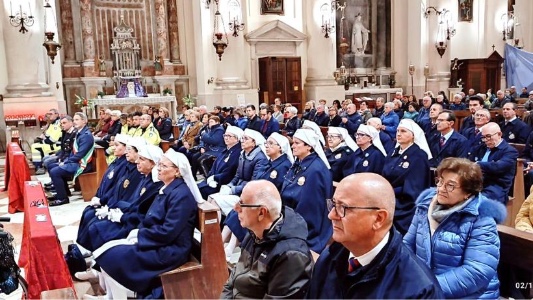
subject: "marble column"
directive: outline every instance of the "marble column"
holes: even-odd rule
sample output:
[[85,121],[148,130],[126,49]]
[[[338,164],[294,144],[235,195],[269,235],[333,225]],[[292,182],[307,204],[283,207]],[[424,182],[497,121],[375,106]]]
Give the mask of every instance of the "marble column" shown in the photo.
[[92,17],[92,10],[91,6],[92,0],[80,0],[80,7],[82,27],[83,56],[83,68],[85,77],[94,77],[98,76],[98,75],[95,69],[95,46],[93,30]]
[[72,11],[71,0],[61,0],[60,3],[61,10],[60,17],[62,32],[62,48],[61,50],[64,54],[65,63],[74,63],[76,59],[75,60],[74,37],[73,20]]
[[167,25],[166,0],[154,0],[155,9],[156,27],[156,32],[157,48],[156,55],[162,57],[164,61],[164,65],[163,74],[168,75],[173,74],[173,69],[170,64],[168,48],[168,36]]
[[6,44],[5,51],[7,67],[8,83],[6,87],[7,93],[6,97],[31,97],[50,96],[48,83],[46,83],[47,73],[49,70],[48,61],[45,61],[45,51],[42,45],[44,37],[44,27],[39,23],[44,17],[44,9],[41,1],[32,0],[21,5],[18,2],[13,4],[13,14],[16,14],[21,8],[23,13],[30,14],[29,5],[31,6],[31,13],[34,17],[35,22],[33,26],[27,26],[28,32],[24,33],[19,32],[20,27],[14,27],[10,25],[9,19],[10,11],[6,8],[1,19],[3,30],[3,38]]
[[307,27],[306,36],[311,37],[307,41],[307,76],[305,84],[306,95],[308,99],[326,99],[329,103],[334,99],[345,99],[344,87],[340,85],[334,80],[333,73],[336,68],[336,34],[329,34],[329,38],[325,38],[321,28],[321,18],[320,8],[324,1],[316,0],[309,1],[305,0],[304,7],[306,18],[310,23]]
[[181,64],[179,52],[179,41],[178,24],[177,11],[176,0],[167,0],[168,22],[169,39],[170,53],[170,62],[174,63]]

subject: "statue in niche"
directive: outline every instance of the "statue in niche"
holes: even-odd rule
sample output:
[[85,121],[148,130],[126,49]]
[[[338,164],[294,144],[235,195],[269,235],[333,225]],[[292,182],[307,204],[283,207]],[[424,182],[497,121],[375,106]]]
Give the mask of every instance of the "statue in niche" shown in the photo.
[[352,34],[352,48],[351,46],[352,52],[356,55],[363,55],[366,49],[369,37],[370,30],[365,27],[362,22],[362,18],[361,13],[355,16],[355,21],[353,25]]
[[454,58],[451,62],[450,77],[450,88],[457,88],[459,84],[458,83],[459,68],[463,65],[463,62],[459,63],[458,60],[458,58]]
[[102,56],[100,56],[98,60],[99,62],[99,74],[101,77],[105,77],[106,75],[106,63]]
[[160,56],[156,56],[154,60],[154,67],[156,75],[161,75],[163,67],[162,65],[161,58]]

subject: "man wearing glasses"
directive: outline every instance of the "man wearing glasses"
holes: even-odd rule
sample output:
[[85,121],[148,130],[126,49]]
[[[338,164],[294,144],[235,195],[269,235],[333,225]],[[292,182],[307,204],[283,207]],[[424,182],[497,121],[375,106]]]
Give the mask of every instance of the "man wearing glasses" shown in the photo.
[[368,298],[377,299],[396,298],[400,299],[417,298],[437,299],[443,297],[440,287],[430,270],[403,244],[401,235],[392,225],[395,207],[395,195],[393,189],[386,179],[377,174],[369,173],[357,173],[344,178],[337,187],[333,199],[328,199],[329,218],[332,222],[334,243],[323,251],[315,266],[307,297],[311,299],[333,299],[342,298],[363,299]]
[[288,207],[284,207],[279,193],[273,183],[265,180],[250,181],[243,190],[240,200],[236,203],[234,208],[237,213],[241,225],[249,231],[241,245],[242,251],[239,260],[233,269],[220,297],[224,299],[245,298],[303,298],[309,286],[313,264],[312,256],[306,242],[308,232],[306,223],[301,216]]
[[473,152],[479,147],[484,144],[481,140],[482,135],[481,132],[482,127],[486,125],[490,120],[490,112],[486,109],[482,108],[473,114],[474,122],[474,126],[466,129],[462,134],[468,139],[469,156]]
[[491,122],[482,128],[481,135],[481,140],[485,143],[471,154],[469,159],[477,163],[481,168],[483,175],[483,188],[482,192],[486,197],[506,204],[508,200],[508,194],[513,182],[516,170],[516,161],[518,157],[518,153],[516,149],[508,144],[502,137],[501,129],[497,123]]
[[466,138],[454,130],[454,126],[456,119],[454,112],[450,110],[445,110],[439,114],[437,118],[437,129],[439,133],[437,139],[430,144],[429,144],[433,157],[430,161],[430,167],[437,167],[444,158],[453,157],[466,158],[468,155],[468,142]]

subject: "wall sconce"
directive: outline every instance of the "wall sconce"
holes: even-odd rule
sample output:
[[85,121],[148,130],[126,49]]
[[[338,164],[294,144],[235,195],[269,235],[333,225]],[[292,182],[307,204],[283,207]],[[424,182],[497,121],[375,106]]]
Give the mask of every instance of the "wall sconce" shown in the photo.
[[502,26],[503,24],[502,29],[503,41],[505,41],[509,39],[514,39],[514,33],[515,25],[519,25],[515,16],[513,12],[511,11],[509,12],[505,13],[501,16]]
[[214,81],[214,77],[212,77],[208,79],[207,82],[208,85],[213,83]]
[[243,31],[245,27],[245,25],[242,21],[241,7],[239,1],[237,0],[230,0],[228,3],[228,14],[230,22],[229,25],[229,30],[233,32],[232,36],[237,37],[238,37],[238,33],[239,31]]
[[[213,44],[214,48],[215,46],[216,53],[219,57],[219,62],[225,49],[228,45],[228,40],[227,35],[225,31],[224,24],[222,17],[219,11],[219,1],[215,0],[216,7],[216,11],[214,17],[214,23]],[[221,30],[219,27],[219,23],[222,28]]]
[[54,12],[50,4],[49,5],[49,0],[46,0],[44,5],[45,11],[44,17],[45,23],[45,35],[46,39],[43,45],[47,52],[47,54],[50,58],[53,65],[54,61],[56,54],[57,56],[57,51],[61,49],[61,45],[53,40],[55,35],[54,30],[56,25]]
[[25,27],[31,27],[34,23],[34,18],[31,11],[31,6],[29,2],[28,3],[29,11],[29,15],[26,13],[22,11],[22,5],[19,5],[19,12],[17,12],[14,16],[13,11],[11,0],[10,3],[10,14],[9,16],[10,20],[10,24],[14,27],[21,27],[19,31],[20,32],[24,34],[29,30]]
[[438,17],[438,23],[437,36],[435,44],[437,51],[441,58],[444,54],[447,48],[447,41],[449,41],[451,37],[455,35],[456,31],[453,26],[451,19],[451,12],[444,8],[440,11],[434,7],[430,5],[424,12],[424,17],[427,19],[433,10]]
[[211,0],[202,0],[202,2],[204,5],[205,9],[210,9]]
[[321,27],[322,29],[322,33],[325,33],[324,37],[329,39],[329,34],[335,32],[334,19],[334,8],[337,2],[333,1],[331,3],[325,3],[321,5],[320,10],[322,19],[322,23]]

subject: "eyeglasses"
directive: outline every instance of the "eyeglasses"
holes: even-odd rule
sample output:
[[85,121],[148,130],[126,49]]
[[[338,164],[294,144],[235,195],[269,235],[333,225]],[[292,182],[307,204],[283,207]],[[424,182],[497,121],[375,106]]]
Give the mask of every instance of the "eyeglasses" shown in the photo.
[[328,134],[327,137],[329,139],[341,139],[342,137],[341,135],[333,134]]
[[363,133],[356,132],[358,133],[355,133],[355,137],[357,138],[358,137],[371,137],[367,134]]
[[241,139],[241,142],[252,140],[253,139],[247,136],[243,136]]
[[483,114],[475,114],[474,117],[477,118],[487,118],[487,116]]
[[158,163],[157,166],[161,169],[176,168],[178,168],[174,165],[167,165],[160,163]]
[[348,206],[341,204],[337,204],[335,200],[333,199],[327,199],[327,207],[329,212],[331,212],[334,208],[336,213],[340,218],[344,218],[346,213],[347,208],[348,209],[352,209],[371,210],[379,210],[382,208],[376,207],[372,207],[352,206]]
[[445,190],[448,192],[452,192],[455,188],[459,188],[461,186],[449,182],[445,184],[443,178],[438,178],[438,176],[435,180],[437,187],[445,186]]
[[237,137],[231,134],[224,134],[223,137],[226,138],[237,138]]
[[265,145],[269,147],[274,146],[280,146],[278,143],[270,141],[266,141]]
[[240,200],[236,203],[236,208],[258,208],[263,206],[264,205],[256,204],[246,204],[242,202],[244,201]]
[[481,137],[481,141],[485,141],[492,140],[492,137],[499,134],[499,132],[495,132],[497,133],[489,134],[485,135]]

